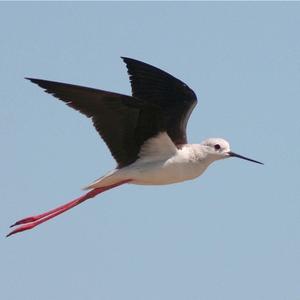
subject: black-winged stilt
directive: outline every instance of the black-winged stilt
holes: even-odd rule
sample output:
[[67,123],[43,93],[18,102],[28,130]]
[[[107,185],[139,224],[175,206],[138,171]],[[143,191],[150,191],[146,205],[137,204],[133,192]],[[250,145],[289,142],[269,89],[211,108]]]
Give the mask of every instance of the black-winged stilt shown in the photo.
[[126,183],[145,185],[158,185],[175,183],[196,178],[202,174],[211,163],[217,160],[232,157],[237,157],[257,163],[262,163],[231,152],[229,144],[226,140],[218,138],[210,138],[199,144],[187,144],[186,127],[190,115],[197,102],[196,95],[186,84],[167,73],[148,64],[130,58],[122,57],[127,66],[132,88],[132,96],[127,96],[111,92],[74,85],[38,79],[26,78],[41,87],[54,96],[92,119],[94,126],[109,148],[117,163],[117,167],[112,171],[97,180],[86,187],[89,191],[82,196],[66,204],[39,215],[28,217],[16,222],[10,227],[19,226],[6,236],[31,229],[40,224],[105,191]]

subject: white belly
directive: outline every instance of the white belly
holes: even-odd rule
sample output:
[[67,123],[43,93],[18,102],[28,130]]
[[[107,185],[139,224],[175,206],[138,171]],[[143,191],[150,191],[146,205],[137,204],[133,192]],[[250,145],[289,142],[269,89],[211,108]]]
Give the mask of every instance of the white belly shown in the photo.
[[148,185],[161,185],[175,183],[193,179],[201,175],[205,171],[206,167],[198,162],[190,161],[176,161],[176,159],[171,159],[161,162],[157,162],[141,163],[133,164],[128,171],[128,174],[132,179],[131,183],[135,184]]
[[111,185],[124,180],[130,180],[129,183],[141,185],[162,185],[176,183],[193,179],[201,175],[212,161],[211,160],[203,159],[196,155],[195,154],[195,148],[200,146],[189,145],[190,146],[174,152],[168,157],[161,155],[162,151],[159,152],[160,156],[155,152],[151,153],[151,147],[146,149],[148,155],[143,156],[139,159],[130,165],[120,169],[116,169],[104,176],[100,178],[85,188],[89,189]]

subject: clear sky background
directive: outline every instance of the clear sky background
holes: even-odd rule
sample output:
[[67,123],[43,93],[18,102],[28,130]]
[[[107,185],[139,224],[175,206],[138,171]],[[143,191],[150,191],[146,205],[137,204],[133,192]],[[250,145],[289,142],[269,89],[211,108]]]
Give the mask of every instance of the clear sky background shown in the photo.
[[[0,3],[0,58],[1,62],[0,115],[1,152],[0,269],[1,300],[54,300],[65,299],[80,300],[166,300],[300,300],[300,194],[299,190],[300,120],[300,3],[40,3],[7,3]],[[197,143],[208,137],[224,137],[230,141],[233,151],[264,162],[264,166],[236,159],[230,159],[215,163],[203,176],[193,181],[161,187],[124,186],[106,193],[31,231],[5,239],[10,224],[23,217],[43,212],[82,194],[81,187],[113,168],[115,163],[89,120],[23,78],[26,76],[61,81],[130,94],[131,90],[125,67],[119,56],[136,58],[162,68],[185,82],[196,92],[199,102],[191,117],[188,128],[190,142]]]

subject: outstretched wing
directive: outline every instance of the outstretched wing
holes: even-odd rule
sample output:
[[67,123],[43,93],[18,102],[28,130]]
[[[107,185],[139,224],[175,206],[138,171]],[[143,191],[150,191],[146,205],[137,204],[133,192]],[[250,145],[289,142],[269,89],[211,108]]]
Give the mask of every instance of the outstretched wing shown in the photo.
[[164,124],[160,108],[155,105],[147,103],[139,99],[132,97],[110,92],[74,85],[38,79],[28,78],[31,82],[35,83],[57,98],[63,101],[68,105],[92,119],[94,126],[109,148],[119,167],[125,166],[133,162],[137,159],[141,147],[145,141],[154,136],[159,132],[164,130]]
[[159,69],[152,66],[136,60],[128,58],[123,58],[127,66],[132,88],[132,97],[110,92],[80,86],[57,82],[31,78],[27,78],[70,106],[91,118],[96,129],[107,145],[118,164],[119,168],[130,164],[138,158],[140,151],[145,142],[151,138],[156,136],[161,132],[166,132],[176,146],[187,143],[186,134],[186,128],[187,122],[192,111],[197,102],[195,93],[184,83],[167,73]]
[[187,123],[191,113],[197,102],[196,94],[184,83],[166,72],[143,62],[129,58],[122,57],[127,66],[129,76],[131,83],[133,97],[140,99],[149,103],[155,104],[161,108],[165,122],[167,132],[174,144],[179,145],[187,143],[186,130]]

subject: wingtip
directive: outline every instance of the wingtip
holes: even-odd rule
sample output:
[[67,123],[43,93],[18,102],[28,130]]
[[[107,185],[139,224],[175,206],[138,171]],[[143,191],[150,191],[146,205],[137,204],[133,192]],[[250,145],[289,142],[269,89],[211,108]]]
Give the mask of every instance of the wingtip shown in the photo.
[[34,83],[38,83],[40,80],[35,78],[25,77],[24,78],[24,79],[28,80]]
[[119,57],[123,60],[123,62],[127,64],[128,61],[133,59],[131,59],[131,58],[123,56]]
[[121,59],[127,64],[129,62],[133,62],[144,63],[136,59],[124,56],[121,56]]

